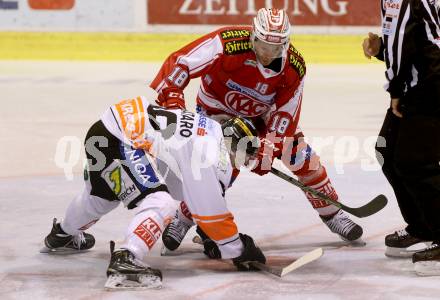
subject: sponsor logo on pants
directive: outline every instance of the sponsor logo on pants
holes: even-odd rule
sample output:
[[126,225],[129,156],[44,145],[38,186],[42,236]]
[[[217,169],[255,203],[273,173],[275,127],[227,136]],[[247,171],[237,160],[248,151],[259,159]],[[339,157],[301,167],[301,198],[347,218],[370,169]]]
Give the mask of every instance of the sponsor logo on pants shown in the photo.
[[134,231],[134,235],[135,233],[139,238],[143,240],[150,250],[159,238],[160,238],[161,232],[160,226],[151,218],[148,218],[140,224]]

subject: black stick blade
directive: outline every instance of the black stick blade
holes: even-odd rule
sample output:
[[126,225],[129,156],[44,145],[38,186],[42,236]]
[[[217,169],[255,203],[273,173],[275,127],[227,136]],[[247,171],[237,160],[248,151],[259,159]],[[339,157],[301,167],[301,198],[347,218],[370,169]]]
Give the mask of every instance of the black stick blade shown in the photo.
[[388,201],[385,195],[381,194],[377,196],[372,200],[366,204],[360,207],[354,208],[348,207],[341,203],[341,208],[347,212],[357,217],[361,218],[369,216],[375,214],[386,206]]

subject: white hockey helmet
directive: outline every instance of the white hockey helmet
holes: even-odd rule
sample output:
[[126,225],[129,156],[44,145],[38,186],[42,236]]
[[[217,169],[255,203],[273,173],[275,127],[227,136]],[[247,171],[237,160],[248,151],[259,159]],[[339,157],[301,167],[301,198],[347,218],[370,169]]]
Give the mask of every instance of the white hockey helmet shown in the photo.
[[287,14],[284,10],[272,8],[260,8],[253,20],[253,26],[251,39],[254,47],[254,51],[258,54],[260,49],[260,56],[272,56],[272,58],[281,57],[287,51],[290,40],[290,36],[291,26]]

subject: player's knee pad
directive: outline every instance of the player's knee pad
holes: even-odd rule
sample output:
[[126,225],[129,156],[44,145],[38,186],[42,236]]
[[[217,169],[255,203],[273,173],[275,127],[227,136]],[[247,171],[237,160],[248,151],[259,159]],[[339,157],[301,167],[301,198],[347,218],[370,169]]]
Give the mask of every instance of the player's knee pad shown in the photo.
[[136,210],[136,214],[140,214],[145,211],[154,211],[161,219],[166,220],[170,219],[174,216],[178,203],[178,202],[173,199],[168,192],[159,191],[148,195],[141,201],[138,204]]
[[168,192],[158,191],[147,195],[142,201],[138,202],[136,209],[136,214],[128,226],[125,240],[121,248],[127,249],[135,255],[139,259],[143,259],[159,239],[164,229],[166,221],[173,217],[176,209],[177,203],[170,195]]
[[165,220],[155,211],[151,209],[143,210],[136,214],[128,226],[124,242],[120,247],[128,250],[134,254],[138,259],[142,260],[152,248],[159,239],[164,229],[164,224]]

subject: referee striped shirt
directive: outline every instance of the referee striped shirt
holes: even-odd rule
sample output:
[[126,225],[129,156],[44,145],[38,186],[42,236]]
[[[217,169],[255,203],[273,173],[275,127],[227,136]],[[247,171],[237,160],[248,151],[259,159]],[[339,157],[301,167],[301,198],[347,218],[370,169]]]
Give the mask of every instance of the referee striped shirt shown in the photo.
[[[440,85],[440,19],[439,15],[440,5],[440,0],[381,0],[382,22],[383,52],[379,55],[385,60],[387,69],[385,74],[388,81],[385,87],[390,94],[392,98],[401,98],[410,90],[418,86],[431,86],[436,87]],[[434,88],[434,93],[438,93],[440,89]],[[435,97],[440,97],[440,95],[431,95]]]

